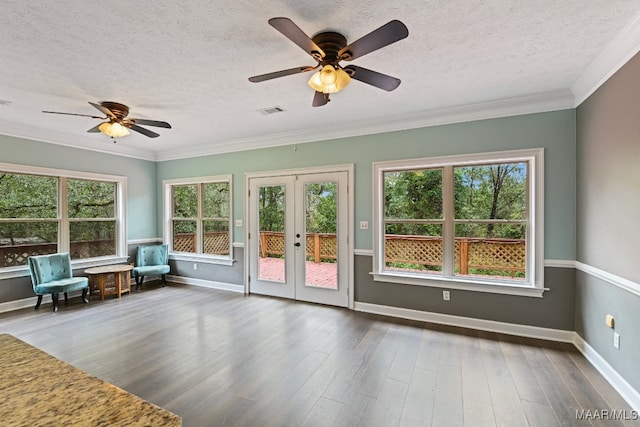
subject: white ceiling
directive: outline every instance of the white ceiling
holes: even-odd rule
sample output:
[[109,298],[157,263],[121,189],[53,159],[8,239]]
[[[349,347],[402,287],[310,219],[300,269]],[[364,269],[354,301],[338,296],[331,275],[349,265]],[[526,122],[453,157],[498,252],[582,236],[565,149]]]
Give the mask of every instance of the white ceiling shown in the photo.
[[[538,0],[534,1],[406,0],[375,2],[359,0],[328,2],[301,0],[254,1],[248,0],[189,1],[157,0],[153,2],[64,0],[48,1],[0,0],[0,133],[32,139],[155,160],[162,160],[432,125],[442,123],[575,107],[640,48],[640,5],[637,0]],[[311,108],[313,90],[306,85],[310,74],[294,75],[259,83],[249,83],[249,76],[316,63],[313,59],[267,23],[269,17],[288,16],[310,36],[329,30],[341,32],[350,43],[394,18],[406,23],[410,37],[357,59],[352,63],[402,79],[402,84],[392,93],[355,81],[323,107]],[[162,135],[154,140],[135,133],[113,143],[107,136],[85,132],[100,122],[92,118],[43,114],[44,110],[100,115],[88,102],[115,101],[129,105],[131,117],[168,121],[174,129],[149,128]],[[287,111],[266,116],[257,110],[278,105]]]

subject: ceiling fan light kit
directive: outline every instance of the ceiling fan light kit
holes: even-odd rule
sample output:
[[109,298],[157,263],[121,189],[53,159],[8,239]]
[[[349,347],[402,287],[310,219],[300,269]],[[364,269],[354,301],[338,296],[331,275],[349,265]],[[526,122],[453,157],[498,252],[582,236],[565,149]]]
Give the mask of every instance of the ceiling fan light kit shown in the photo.
[[255,83],[295,74],[303,73],[321,68],[309,79],[308,84],[315,92],[312,104],[315,107],[324,105],[329,102],[329,94],[338,92],[346,87],[350,82],[352,78],[381,89],[391,91],[397,88],[400,83],[399,79],[374,71],[353,65],[342,67],[339,63],[343,61],[350,61],[405,38],[408,36],[408,29],[403,23],[397,20],[393,20],[366,35],[352,43],[348,44],[344,36],[335,32],[322,32],[311,38],[288,18],[277,17],[269,20],[269,24],[302,49],[318,62],[316,66],[303,66],[250,77],[249,81]]
[[352,78],[340,67],[336,68],[329,64],[326,64],[321,70],[316,72],[310,79],[308,82],[309,86],[316,91],[324,93],[335,93],[341,90],[349,84]]
[[124,126],[117,122],[112,123],[110,122],[104,122],[98,126],[98,129],[104,134],[112,138],[119,138],[125,136],[130,135],[129,130]]
[[51,111],[43,111],[43,113],[88,117],[107,121],[95,126],[87,131],[90,133],[102,133],[113,139],[130,135],[130,129],[151,138],[155,138],[160,135],[139,125],[160,127],[170,129],[171,125],[166,122],[153,120],[133,118],[128,118],[129,108],[125,105],[117,102],[103,101],[98,104],[91,102],[88,103],[103,113],[105,117],[74,113],[70,113]]

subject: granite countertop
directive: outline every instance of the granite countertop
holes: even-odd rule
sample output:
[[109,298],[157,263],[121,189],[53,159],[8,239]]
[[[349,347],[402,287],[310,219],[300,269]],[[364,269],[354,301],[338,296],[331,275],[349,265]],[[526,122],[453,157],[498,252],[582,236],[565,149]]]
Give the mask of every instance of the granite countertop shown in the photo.
[[181,418],[170,412],[91,375],[60,360],[8,334],[0,334],[0,418],[2,425],[13,426],[144,426],[181,426]]

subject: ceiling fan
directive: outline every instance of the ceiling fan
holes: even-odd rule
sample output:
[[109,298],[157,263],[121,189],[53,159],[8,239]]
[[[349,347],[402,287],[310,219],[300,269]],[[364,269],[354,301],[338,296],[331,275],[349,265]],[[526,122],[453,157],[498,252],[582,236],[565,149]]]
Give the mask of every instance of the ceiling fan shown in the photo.
[[403,23],[397,20],[393,20],[348,45],[345,36],[335,32],[322,32],[310,38],[289,18],[277,17],[269,20],[269,24],[300,47],[319,63],[314,66],[303,66],[255,76],[248,78],[252,82],[260,82],[280,77],[307,72],[320,68],[309,81],[309,85],[316,91],[312,104],[315,107],[325,105],[329,100],[330,93],[335,93],[347,86],[352,78],[387,91],[391,91],[397,88],[401,81],[396,78],[371,70],[353,65],[342,67],[339,63],[343,61],[350,61],[405,38],[408,36],[408,29]]
[[152,138],[156,138],[160,134],[139,126],[142,125],[166,128],[172,128],[168,122],[134,118],[127,118],[130,109],[126,105],[115,102],[103,101],[98,104],[91,102],[88,103],[106,115],[105,117],[83,114],[48,111],[41,111],[45,113],[80,116],[98,119],[106,121],[88,130],[89,133],[96,133],[101,132],[113,139],[129,135],[129,129],[133,130],[146,136]]

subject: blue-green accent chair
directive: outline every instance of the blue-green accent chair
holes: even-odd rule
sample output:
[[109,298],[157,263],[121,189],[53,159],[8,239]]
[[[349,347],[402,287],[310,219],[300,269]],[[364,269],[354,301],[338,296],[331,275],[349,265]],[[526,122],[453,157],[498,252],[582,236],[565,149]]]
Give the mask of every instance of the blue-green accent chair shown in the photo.
[[58,311],[58,294],[63,291],[66,305],[68,302],[68,292],[78,290],[82,290],[82,299],[84,303],[88,303],[88,291],[89,283],[87,277],[73,277],[69,253],[57,253],[46,255],[32,256],[28,258],[28,261],[33,289],[38,298],[35,308],[36,310],[40,307],[42,300],[44,294],[52,294],[53,308],[54,313]]
[[168,263],[168,245],[145,245],[137,247],[136,264],[132,271],[136,282],[136,289],[143,284],[144,277],[150,275],[160,275],[162,279],[162,286],[164,286],[166,282],[166,274],[170,272],[170,267]]

